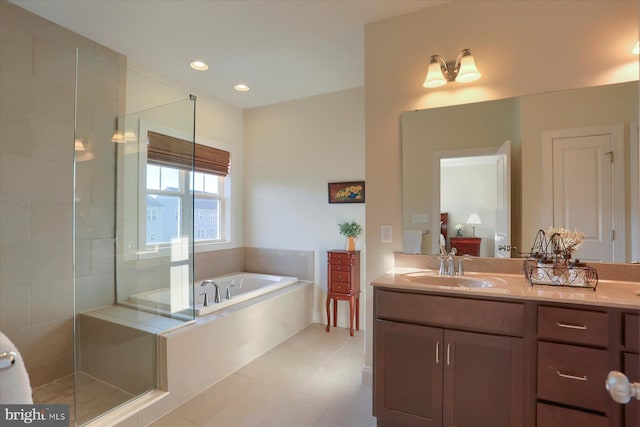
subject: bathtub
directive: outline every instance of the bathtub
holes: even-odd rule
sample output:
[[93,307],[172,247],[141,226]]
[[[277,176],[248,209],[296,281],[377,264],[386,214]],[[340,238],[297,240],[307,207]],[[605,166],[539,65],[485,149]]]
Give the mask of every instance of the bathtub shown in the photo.
[[[202,281],[196,281],[196,315],[200,316],[208,314],[230,306],[283,288],[294,284],[298,282],[297,277],[240,272],[228,275],[216,277],[211,279],[218,285],[222,302],[214,303],[214,287],[207,284],[205,289],[201,287]],[[203,290],[207,291],[209,298],[210,305],[206,307],[203,304],[204,296],[199,295]],[[226,291],[229,287],[231,295],[231,300],[226,300]]]
[[[212,278],[218,284],[222,302],[214,303],[214,287],[208,284],[205,289],[201,287],[203,280],[195,281],[195,287],[196,303],[195,307],[196,315],[201,316],[250,299],[294,284],[299,281],[296,277],[241,272]],[[176,301],[175,291],[173,301],[170,297],[171,293],[170,288],[164,288],[132,295],[128,299],[128,303],[138,308],[149,309],[158,312],[172,313],[189,308],[188,292],[182,296],[182,292],[178,292],[178,297],[183,296],[182,301]],[[207,307],[203,306],[204,295],[200,295],[203,291],[207,291],[210,303]],[[232,299],[226,300],[226,290],[229,286]]]

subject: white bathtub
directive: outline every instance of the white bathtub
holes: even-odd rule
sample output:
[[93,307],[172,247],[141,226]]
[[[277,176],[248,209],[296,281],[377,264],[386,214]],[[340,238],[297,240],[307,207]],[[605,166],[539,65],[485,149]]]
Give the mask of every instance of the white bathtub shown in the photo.
[[[221,302],[215,303],[215,293],[213,285],[209,284],[205,287],[201,286],[203,280],[195,281],[195,291],[196,301],[195,310],[197,316],[205,315],[224,308],[294,284],[299,281],[296,277],[241,272],[228,275],[211,278],[218,285],[221,298]],[[132,295],[128,298],[128,302],[135,307],[171,313],[189,308],[189,290],[174,292],[171,299],[172,291],[168,288],[164,288]],[[203,306],[204,296],[200,294],[206,291],[211,305]],[[226,300],[226,290],[229,286],[232,299]]]
[[[241,272],[223,276],[216,277],[211,279],[218,285],[221,298],[221,302],[217,303],[214,302],[214,289],[213,285],[207,284],[205,288],[200,285],[205,281],[198,281],[195,283],[196,287],[196,315],[200,316],[205,315],[224,308],[294,284],[298,282],[298,277],[269,275],[265,274]],[[208,294],[210,306],[205,307],[203,304],[204,296],[200,295],[205,289]],[[230,301],[226,299],[226,291],[228,287],[230,288],[231,297]]]

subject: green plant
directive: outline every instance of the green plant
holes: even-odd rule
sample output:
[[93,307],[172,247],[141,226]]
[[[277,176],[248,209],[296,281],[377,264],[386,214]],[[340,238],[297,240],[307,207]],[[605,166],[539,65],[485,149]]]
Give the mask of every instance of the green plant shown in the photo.
[[345,222],[340,224],[339,225],[340,234],[349,237],[356,237],[362,233],[362,226],[354,221],[349,222]]

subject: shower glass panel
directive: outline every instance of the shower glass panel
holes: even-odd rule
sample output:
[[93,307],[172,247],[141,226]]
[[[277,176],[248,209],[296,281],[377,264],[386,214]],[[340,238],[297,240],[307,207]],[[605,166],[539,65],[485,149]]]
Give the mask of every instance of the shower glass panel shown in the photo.
[[156,335],[194,320],[192,219],[193,199],[190,191],[194,148],[195,98],[127,68],[123,57],[112,52],[90,52],[79,50],[77,54],[74,183],[74,343],[74,425],[82,425],[141,395],[157,388],[157,366]]

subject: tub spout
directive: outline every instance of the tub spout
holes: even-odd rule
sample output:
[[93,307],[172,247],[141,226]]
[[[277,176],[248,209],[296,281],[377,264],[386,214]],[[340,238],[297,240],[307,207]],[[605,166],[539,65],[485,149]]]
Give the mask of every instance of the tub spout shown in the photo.
[[[211,284],[215,287],[215,292],[214,303],[218,303],[221,302],[221,298],[218,284],[214,282],[216,281],[210,280],[206,280],[201,283],[201,287],[206,287],[207,284]],[[206,295],[205,298],[205,306],[208,306],[208,299]]]

